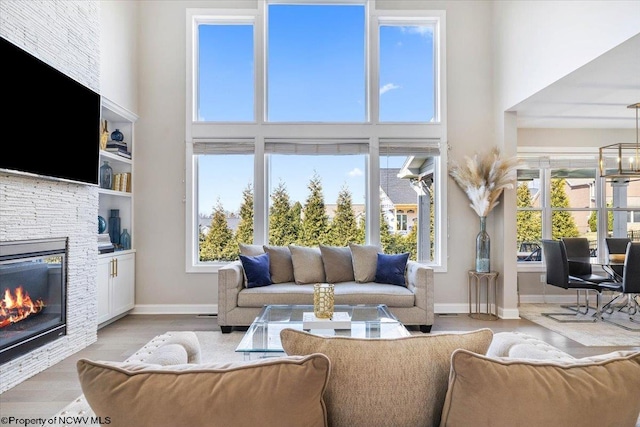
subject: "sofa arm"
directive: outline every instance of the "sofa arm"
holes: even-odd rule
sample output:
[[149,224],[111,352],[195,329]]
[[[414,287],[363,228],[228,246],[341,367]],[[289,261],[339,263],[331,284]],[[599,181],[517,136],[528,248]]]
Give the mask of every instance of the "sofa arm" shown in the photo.
[[223,326],[227,325],[226,316],[227,313],[237,307],[238,299],[238,294],[244,287],[244,271],[240,261],[234,261],[222,267],[218,271],[218,325]]
[[408,261],[407,266],[407,288],[415,294],[415,306],[427,312],[427,325],[432,325],[434,321],[434,288],[433,269],[429,266],[420,263],[416,261]]

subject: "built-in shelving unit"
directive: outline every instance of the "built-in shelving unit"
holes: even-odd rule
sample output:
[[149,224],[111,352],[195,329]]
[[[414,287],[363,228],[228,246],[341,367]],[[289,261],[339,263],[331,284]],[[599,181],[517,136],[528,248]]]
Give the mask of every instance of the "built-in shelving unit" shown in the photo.
[[[135,238],[134,215],[135,173],[134,165],[135,157],[134,126],[137,119],[136,115],[103,97],[102,102],[102,121],[107,120],[107,130],[111,141],[111,133],[117,129],[123,134],[128,150],[131,154],[131,159],[105,150],[100,151],[100,167],[107,161],[113,170],[114,182],[117,174],[127,174],[128,186],[112,187],[111,189],[99,188],[99,202],[98,215],[102,216],[108,224],[111,211],[115,209],[119,210],[120,224],[120,233],[126,228],[131,237],[131,249],[123,250],[118,246],[114,252],[100,254],[98,261],[98,322],[101,327],[121,317],[134,307],[135,301]],[[105,234],[109,231],[108,226]]]

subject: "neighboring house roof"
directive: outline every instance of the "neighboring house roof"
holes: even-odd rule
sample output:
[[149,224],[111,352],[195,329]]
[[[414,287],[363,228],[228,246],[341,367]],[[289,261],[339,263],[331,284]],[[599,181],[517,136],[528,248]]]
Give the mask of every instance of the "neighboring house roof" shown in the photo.
[[409,180],[398,178],[399,168],[391,169],[384,169],[380,168],[380,187],[381,189],[391,201],[394,205],[415,204],[417,203],[417,193],[412,187]]

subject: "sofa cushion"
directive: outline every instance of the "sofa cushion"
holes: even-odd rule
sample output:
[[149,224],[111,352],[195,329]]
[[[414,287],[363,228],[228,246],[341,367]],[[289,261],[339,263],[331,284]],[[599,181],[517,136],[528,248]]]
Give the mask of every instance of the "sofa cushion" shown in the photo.
[[291,253],[288,247],[284,246],[274,246],[264,245],[263,248],[265,252],[269,254],[270,258],[270,269],[271,279],[273,283],[285,283],[294,281],[293,263],[292,262]]
[[377,253],[377,259],[376,272],[374,281],[378,283],[383,283],[401,286],[405,286],[406,283],[405,278],[405,272],[408,259],[410,254],[408,253],[396,254],[385,254]]
[[272,284],[270,273],[269,254],[264,252],[263,254],[255,256],[247,256],[240,254],[239,256],[247,279],[246,283],[248,288],[267,286]]
[[438,425],[447,389],[451,355],[457,348],[463,348],[476,352],[484,353],[489,346],[493,334],[489,328],[470,332],[415,335],[393,339],[357,338],[338,336],[319,336],[292,329],[283,329],[280,334],[283,348],[288,355],[301,355],[319,353],[327,355],[331,361],[332,370],[325,395],[328,411],[329,425],[336,427],[371,426],[374,421],[376,426],[429,426]]
[[320,249],[327,283],[335,283],[355,281],[353,268],[351,251],[349,247],[340,247],[320,245]]
[[293,264],[294,277],[296,284],[305,284],[325,282],[326,279],[324,269],[321,252],[318,247],[307,247],[291,245],[289,247]]
[[266,253],[262,245],[257,245],[240,243],[239,246],[240,254],[242,255],[251,256],[255,256]]
[[355,281],[359,283],[373,282],[375,278],[377,263],[377,255],[380,251],[380,247],[373,245],[362,245],[350,243],[349,247],[352,253],[352,258]]
[[[407,288],[394,285],[370,283],[342,282],[335,285],[335,305],[373,304],[385,304],[389,307],[394,308],[404,307],[411,308],[415,306],[415,294]],[[313,284],[280,283],[258,288],[245,288],[238,294],[237,301],[238,307],[246,308],[250,307],[261,308],[265,305],[290,304],[313,305]]]
[[[166,367],[142,363],[112,362],[99,362],[81,359],[77,362],[77,369],[84,396],[97,416],[109,419],[111,424],[117,426],[276,426],[326,426],[326,408],[323,398],[330,370],[330,360],[320,353],[306,357],[283,357],[263,359],[254,361],[195,365],[178,365]],[[244,403],[251,410],[242,410]]]
[[623,426],[635,426],[640,409],[640,352],[617,352],[572,361],[493,358],[458,349],[452,356],[450,380],[440,426],[519,426],[523,427],[583,425],[596,426],[608,425]]

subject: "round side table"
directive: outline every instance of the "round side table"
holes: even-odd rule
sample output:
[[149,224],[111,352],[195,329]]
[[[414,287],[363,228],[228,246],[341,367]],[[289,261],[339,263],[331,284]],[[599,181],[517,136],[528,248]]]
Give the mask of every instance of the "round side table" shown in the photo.
[[[471,269],[468,273],[469,301],[469,316],[474,319],[483,320],[498,320],[497,309],[497,278],[499,273],[497,271],[485,272],[477,272]],[[481,289],[483,285],[486,286],[486,304],[483,311],[481,311],[482,306],[481,299]],[[475,304],[472,305],[472,295],[475,294]]]

